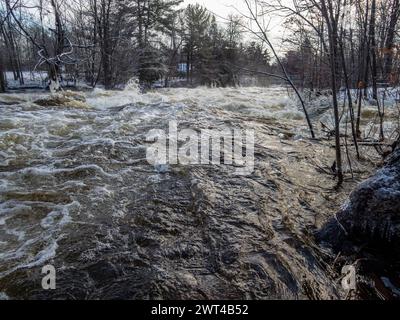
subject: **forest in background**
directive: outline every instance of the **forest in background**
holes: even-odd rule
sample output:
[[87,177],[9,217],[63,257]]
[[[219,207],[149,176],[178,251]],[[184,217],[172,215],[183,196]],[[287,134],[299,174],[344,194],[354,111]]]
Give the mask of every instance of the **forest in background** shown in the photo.
[[269,57],[264,45],[259,41],[244,41],[239,17],[232,15],[226,25],[217,24],[216,17],[205,8],[198,5],[190,5],[185,8],[180,7],[182,0],[142,0],[132,1],[98,0],[83,1],[77,0],[58,0],[20,1],[4,0],[1,9],[1,47],[3,71],[11,71],[15,80],[24,85],[23,71],[41,70],[48,71],[49,77],[56,79],[56,75],[64,74],[71,78],[82,80],[91,86],[102,85],[108,89],[124,84],[133,77],[138,77],[142,84],[149,85],[162,78],[168,86],[168,79],[174,77],[187,78],[190,83],[220,86],[233,85],[237,84],[237,65],[263,71],[269,64]]

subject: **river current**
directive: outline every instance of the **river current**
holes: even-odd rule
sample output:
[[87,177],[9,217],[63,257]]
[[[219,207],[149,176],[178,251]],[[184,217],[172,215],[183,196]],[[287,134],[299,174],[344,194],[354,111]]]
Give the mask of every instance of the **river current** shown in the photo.
[[[335,299],[343,296],[339,275],[331,268],[332,254],[314,241],[313,235],[342,205],[352,187],[370,172],[370,164],[354,164],[352,169],[361,172],[339,192],[334,190],[335,180],[321,169],[331,167],[334,157],[333,141],[310,140],[301,111],[285,88],[164,89],[142,94],[133,86],[121,91],[95,90],[91,92],[61,94],[68,99],[59,103],[42,103],[49,95],[44,93],[0,94],[0,298],[82,299]],[[180,129],[252,129],[255,133],[255,170],[249,175],[235,176],[230,165],[167,165],[161,169],[146,162],[147,133],[152,129],[167,129],[169,121],[176,121]],[[42,266],[49,264],[56,268],[56,290],[42,290]],[[330,119],[330,109],[309,110],[316,128],[323,119]]]

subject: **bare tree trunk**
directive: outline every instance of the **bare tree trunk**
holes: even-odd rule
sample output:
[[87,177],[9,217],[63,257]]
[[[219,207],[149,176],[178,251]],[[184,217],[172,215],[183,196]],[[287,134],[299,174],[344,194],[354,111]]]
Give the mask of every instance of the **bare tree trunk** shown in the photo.
[[385,53],[384,72],[386,79],[389,79],[392,70],[393,58],[394,52],[392,51],[394,46],[394,39],[396,30],[396,26],[400,16],[400,0],[393,0],[393,4],[390,19],[388,32],[385,45]]
[[[345,58],[343,44],[343,39],[340,39],[339,43],[340,45],[340,49],[342,65],[345,80],[347,96],[349,109],[350,116],[351,126],[353,141],[355,146],[357,157],[358,158],[360,158],[359,150],[358,146],[357,135],[355,127],[355,124],[354,111],[351,93],[350,88],[350,84]],[[347,123],[346,125],[346,130],[347,128]],[[343,35],[343,31],[342,29],[342,33]]]
[[6,83],[4,75],[3,62],[1,54],[0,56],[0,92],[5,92],[6,90]]
[[[370,46],[371,42],[369,41],[371,40],[370,35],[366,36],[366,40],[365,44],[366,46],[365,50],[366,56],[366,61],[364,67],[364,98],[366,99],[368,95],[369,72],[370,60]],[[367,34],[368,27],[369,7],[369,0],[367,0],[366,3],[365,24],[364,28],[364,32]]]
[[[64,32],[61,19],[58,5],[55,0],[51,0],[51,5],[54,11],[55,25],[55,38],[56,36],[55,46],[54,50],[55,56],[60,56],[64,49]],[[52,92],[60,90],[59,76],[61,75],[60,65],[57,62],[49,64],[49,69],[50,89]]]
[[146,44],[145,35],[144,10],[144,6],[141,0],[136,0],[137,8],[136,19],[138,24],[138,28],[137,39],[139,51],[139,80],[141,84],[143,84],[145,80],[145,69],[144,71],[145,57],[146,53],[144,49]]
[[186,71],[187,83],[191,82],[190,81],[190,65],[191,67],[190,55],[189,48],[188,50],[186,60],[187,60],[186,63]]
[[23,76],[21,68],[20,58],[20,54],[16,48],[17,45],[15,40],[13,27],[12,25],[9,11],[11,10],[10,0],[6,0],[6,9],[7,15],[4,22],[6,22],[5,26],[1,27],[6,44],[9,56],[10,63],[14,76],[14,81],[19,80],[20,85],[24,84]]
[[[358,103],[356,123],[356,129],[357,137],[360,138],[361,136],[360,124],[361,120],[361,115],[362,103],[363,95],[365,98],[367,94],[368,80],[369,56],[369,40],[367,34],[368,23],[369,11],[369,1],[367,0],[366,5],[365,11],[364,24],[359,26],[364,32],[362,36],[362,41],[360,38],[360,45],[359,64],[358,95]],[[358,11],[361,20],[362,18],[361,3],[358,3]]]
[[111,64],[112,53],[110,31],[110,14],[111,0],[101,0],[101,24],[100,28],[101,40],[101,50],[102,58],[101,56],[104,85],[106,89],[110,89],[112,87]]
[[[94,17],[93,26],[93,45],[95,49],[97,45],[98,27],[98,22],[97,15],[98,17],[97,6],[97,0],[93,0],[93,13]],[[93,88],[96,84],[96,76],[95,78],[96,72],[96,50],[92,50],[91,57],[91,85]]]
[[270,41],[264,29],[261,25],[256,14],[255,14],[250,5],[249,0],[245,0],[246,5],[253,19],[262,35],[261,37],[271,50],[279,66],[283,73],[285,78],[294,91],[298,98],[301,104],[312,139],[315,138],[315,135],[312,124],[309,117],[304,101],[297,88],[289,76],[285,68],[274,47]]
[[379,121],[380,126],[379,129],[379,139],[380,141],[384,141],[385,139],[383,126],[384,122],[385,110],[385,102],[386,94],[384,91],[382,99],[382,106],[379,100],[377,100],[378,111]]
[[340,137],[340,123],[339,110],[337,96],[337,73],[336,75],[337,67],[337,46],[338,42],[337,35],[338,37],[337,28],[337,20],[333,12],[332,3],[328,3],[327,7],[325,0],[321,0],[321,11],[322,15],[326,21],[328,29],[329,43],[329,51],[331,74],[331,79],[332,99],[334,112],[335,128],[335,139],[336,161],[336,171],[338,179],[338,187],[342,185],[343,181],[342,160],[341,154]]
[[372,60],[371,69],[372,84],[373,94],[373,99],[377,101],[378,97],[377,90],[377,72],[376,43],[376,33],[375,29],[376,21],[376,0],[372,0],[371,11],[370,29],[371,55]]

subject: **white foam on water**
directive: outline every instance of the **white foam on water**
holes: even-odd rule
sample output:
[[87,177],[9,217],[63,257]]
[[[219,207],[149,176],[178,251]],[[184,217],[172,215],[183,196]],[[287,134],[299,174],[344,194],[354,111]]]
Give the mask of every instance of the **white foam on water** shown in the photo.
[[0,292],[0,300],[9,300],[10,298],[6,293],[2,292]]
[[186,105],[196,104],[200,107],[233,107],[238,104],[238,109],[242,106],[256,109],[278,106],[283,108],[296,109],[296,103],[287,94],[286,90],[278,87],[272,88],[261,88],[257,87],[245,88],[208,88],[204,87],[192,88],[170,88],[160,89],[142,94],[136,87],[133,88],[129,87],[122,91],[108,91],[101,89],[96,89],[87,95],[87,102],[93,107],[102,109],[131,104],[149,104],[164,103],[171,104],[182,103]]
[[[21,203],[12,199],[1,204],[0,209],[0,217],[5,215],[0,224],[5,233],[14,237],[17,244],[7,248],[8,243],[4,243],[5,247],[0,254],[0,260],[11,262],[14,266],[8,270],[0,273],[0,277],[6,275],[16,270],[23,268],[29,268],[40,265],[54,257],[58,247],[58,241],[63,238],[62,229],[64,225],[69,224],[72,220],[70,213],[71,210],[77,210],[80,206],[79,202],[75,201],[65,205],[45,203],[40,203],[53,208],[39,223],[41,230],[32,231],[30,226],[22,224],[16,228],[7,228],[7,220],[12,219],[15,214],[22,211],[31,211],[33,205],[38,204],[38,202],[30,202],[31,206],[27,205],[26,202]],[[43,248],[32,256],[32,249],[38,247]]]
[[18,269],[23,268],[31,268],[35,266],[39,266],[44,264],[47,261],[54,257],[55,257],[57,248],[58,248],[58,243],[56,242],[60,240],[60,238],[56,238],[58,239],[52,239],[52,240],[49,245],[39,252],[33,259],[33,260],[28,263],[19,266]]
[[[141,161],[138,148],[143,148],[144,134],[149,130],[165,124],[172,119],[199,116],[199,120],[190,118],[192,125],[228,126],[235,121],[245,124],[250,117],[275,119],[283,123],[290,123],[294,131],[306,126],[300,105],[293,95],[288,95],[287,89],[278,87],[266,88],[253,87],[245,88],[185,88],[163,89],[141,93],[137,83],[133,81],[122,91],[110,91],[99,89],[84,93],[87,103],[93,108],[87,109],[68,108],[64,106],[48,107],[30,105],[30,101],[47,96],[40,94],[17,95],[8,97],[8,101],[19,99],[23,106],[4,106],[0,123],[0,167],[0,193],[20,193],[29,196],[38,185],[41,191],[54,191],[57,196],[67,194],[72,200],[69,204],[47,202],[20,200],[7,200],[0,203],[0,232],[6,236],[0,238],[0,260],[11,266],[0,277],[21,268],[35,267],[42,264],[56,256],[59,240],[63,238],[64,227],[73,221],[75,211],[92,218],[96,215],[109,214],[118,220],[126,213],[121,203],[114,204],[118,196],[114,181],[120,182],[135,170],[135,164]],[[151,173],[145,179],[145,183],[160,184],[168,178],[170,168],[150,168]],[[321,97],[312,105],[306,104],[310,113],[323,106],[323,113],[329,123],[331,118],[330,99]],[[89,210],[80,210],[79,197],[85,197],[92,206]],[[110,249],[110,243],[98,241],[96,250]],[[373,113],[374,107],[369,106],[364,110]],[[130,191],[137,188],[134,184],[129,186]],[[95,256],[87,252],[87,260]],[[96,162],[106,160],[106,165]],[[277,143],[277,148],[282,149],[282,145]],[[136,181],[140,186],[144,181]]]

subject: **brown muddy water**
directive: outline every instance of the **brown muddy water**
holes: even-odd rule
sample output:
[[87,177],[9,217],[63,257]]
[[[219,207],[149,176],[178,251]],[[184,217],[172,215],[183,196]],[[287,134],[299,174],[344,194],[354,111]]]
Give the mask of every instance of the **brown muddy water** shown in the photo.
[[[340,277],[331,266],[332,254],[315,243],[313,233],[331,217],[344,202],[352,187],[370,173],[373,167],[370,162],[352,163],[357,179],[347,182],[340,192],[334,191],[335,180],[318,168],[330,168],[334,158],[333,141],[309,139],[302,114],[283,88],[193,89],[166,89],[140,95],[133,86],[121,92],[108,92],[100,90],[79,94],[66,93],[56,101],[36,104],[32,101],[48,98],[46,94],[0,94],[0,297],[4,299],[188,299],[340,299],[345,295],[340,285]],[[166,129],[170,120],[176,120],[180,129],[196,129],[250,128],[255,130],[255,167],[252,175],[235,176],[230,165],[171,165],[159,170],[146,161],[146,135],[152,129]],[[41,268],[49,263],[56,268],[56,290],[43,290],[41,286]],[[330,110],[320,101],[318,111],[310,109],[315,126],[323,119],[330,122]]]

